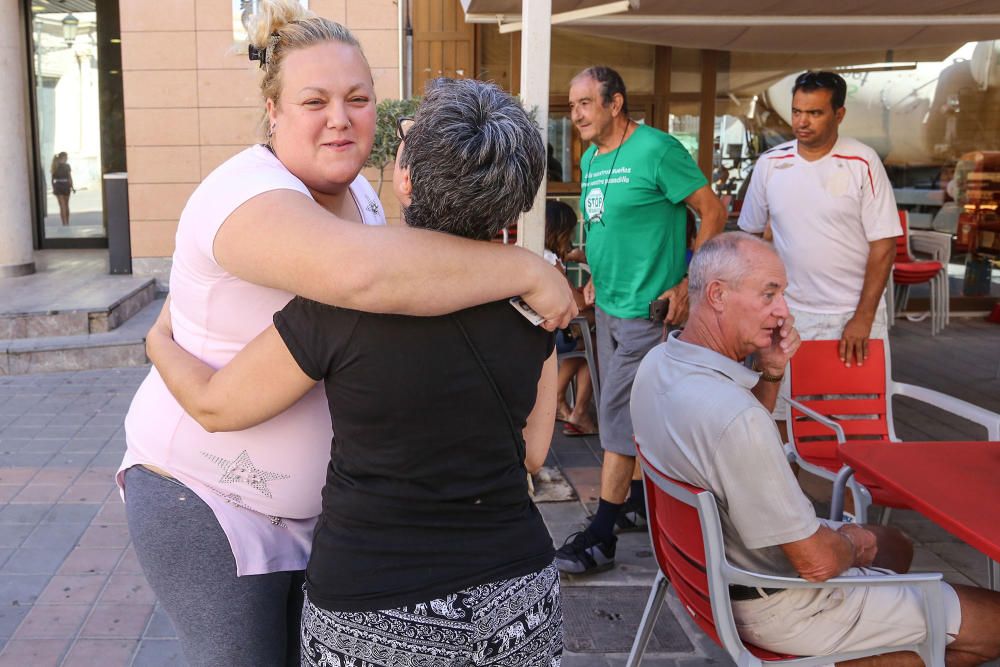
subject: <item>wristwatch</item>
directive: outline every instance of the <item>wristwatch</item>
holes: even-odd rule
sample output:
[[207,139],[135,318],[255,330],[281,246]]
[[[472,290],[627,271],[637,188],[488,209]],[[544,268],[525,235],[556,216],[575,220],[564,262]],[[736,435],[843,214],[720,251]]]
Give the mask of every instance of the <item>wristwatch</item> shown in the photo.
[[755,358],[752,365],[752,369],[756,372],[760,373],[760,379],[767,382],[778,383],[783,382],[784,372],[779,375],[774,375],[770,374],[759,365],[759,360]]

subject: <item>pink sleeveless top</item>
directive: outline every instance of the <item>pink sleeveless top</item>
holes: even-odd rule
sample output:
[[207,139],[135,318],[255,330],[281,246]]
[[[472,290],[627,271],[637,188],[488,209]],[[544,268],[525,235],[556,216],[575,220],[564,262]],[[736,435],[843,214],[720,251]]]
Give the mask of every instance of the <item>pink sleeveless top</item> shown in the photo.
[[[124,469],[146,463],[164,470],[187,486],[213,509],[233,549],[239,576],[305,568],[314,525],[319,512],[333,432],[322,383],[285,412],[253,428],[231,433],[208,433],[186,414],[169,392],[154,367],[137,391],[125,420],[127,450],[117,478],[124,495]],[[213,171],[192,194],[180,217],[170,278],[171,316],[176,343],[217,369],[225,364],[243,347],[272,323],[272,318],[294,295],[247,282],[227,273],[214,259],[213,246],[215,235],[229,215],[252,197],[271,190],[290,189],[310,196],[308,189],[267,148],[257,145],[238,154]],[[366,225],[386,224],[379,197],[361,175],[349,187]]]

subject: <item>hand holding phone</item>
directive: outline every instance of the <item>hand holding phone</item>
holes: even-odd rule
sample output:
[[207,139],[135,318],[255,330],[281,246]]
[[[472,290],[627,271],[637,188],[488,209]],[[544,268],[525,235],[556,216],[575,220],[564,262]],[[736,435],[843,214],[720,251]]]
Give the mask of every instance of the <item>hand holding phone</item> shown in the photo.
[[537,326],[543,323],[546,320],[535,311],[519,296],[508,299],[510,304],[533,325]]
[[649,302],[648,318],[651,322],[662,323],[665,321],[669,310],[669,299],[658,299]]

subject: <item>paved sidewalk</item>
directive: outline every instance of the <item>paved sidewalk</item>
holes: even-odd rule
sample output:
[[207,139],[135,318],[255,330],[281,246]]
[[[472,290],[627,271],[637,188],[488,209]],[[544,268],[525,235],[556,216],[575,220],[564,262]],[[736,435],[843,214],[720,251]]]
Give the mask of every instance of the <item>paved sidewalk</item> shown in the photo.
[[[0,377],[0,667],[50,666],[159,667],[185,665],[172,627],[143,578],[130,544],[122,505],[112,480],[124,450],[122,420],[135,390],[147,372],[143,367],[116,370]],[[566,667],[600,667],[623,665],[656,568],[646,536],[640,532],[620,537],[617,569],[586,579],[567,577],[564,582],[567,640]],[[1000,410],[1000,379],[994,376],[1000,362],[1000,326],[958,321],[934,339],[926,334],[927,325],[904,323],[892,331],[896,378],[939,388],[994,410]],[[556,436],[550,462],[559,466],[580,495],[580,501],[543,504],[541,510],[557,543],[582,526],[588,509],[595,507],[599,483],[599,444],[596,438],[567,438]],[[897,512],[893,521],[918,541],[916,570],[942,571],[949,581],[985,583],[985,559],[915,513]],[[731,664],[729,660],[695,628],[672,597],[658,627],[645,666],[652,667]],[[900,436],[935,438],[968,432],[968,426],[904,403],[897,411]]]
[[0,377],[0,581],[0,666],[57,666],[182,665],[174,631],[163,614],[155,610],[155,601],[130,547],[123,505],[114,487],[113,476],[125,449],[122,421],[133,394],[147,371],[146,367],[117,370]]

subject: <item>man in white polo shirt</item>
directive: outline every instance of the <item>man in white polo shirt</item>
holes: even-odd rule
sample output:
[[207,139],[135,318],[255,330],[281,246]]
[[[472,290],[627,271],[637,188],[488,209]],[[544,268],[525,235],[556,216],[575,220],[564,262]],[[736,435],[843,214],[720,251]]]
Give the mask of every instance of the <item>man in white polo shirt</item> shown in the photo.
[[[821,521],[796,482],[782,452],[777,429],[770,416],[787,359],[794,354],[799,344],[785,302],[786,272],[771,246],[749,235],[735,231],[709,239],[694,256],[689,268],[690,316],[684,332],[673,332],[641,361],[633,386],[630,404],[636,440],[645,457],[668,476],[711,491],[718,501],[727,559],[735,565],[764,573],[823,581],[839,575],[878,576],[887,569],[905,573],[912,558],[912,546],[898,530],[884,527]],[[797,655],[819,655],[917,643],[926,635],[922,594],[911,586],[812,589],[768,589],[730,586],[738,632],[746,641],[772,651]],[[1000,656],[1000,594],[977,588],[942,583],[948,665],[977,665]],[[849,663],[853,666],[922,666],[917,654],[898,652]],[[754,372],[740,362],[752,356],[763,373]]]
[[882,297],[895,255],[895,238],[902,233],[893,192],[879,157],[871,148],[851,138],[838,136],[838,127],[845,115],[846,81],[836,73],[808,71],[797,78],[793,87],[792,124],[796,139],[763,153],[756,164],[738,222],[743,231],[761,235],[770,221],[774,245],[788,272],[787,302],[803,340],[840,339],[840,359],[849,366],[866,360],[869,337],[885,339],[887,331],[887,315]]

